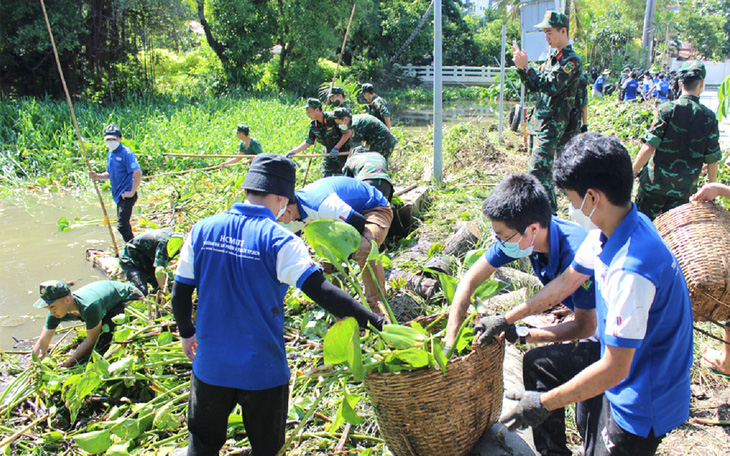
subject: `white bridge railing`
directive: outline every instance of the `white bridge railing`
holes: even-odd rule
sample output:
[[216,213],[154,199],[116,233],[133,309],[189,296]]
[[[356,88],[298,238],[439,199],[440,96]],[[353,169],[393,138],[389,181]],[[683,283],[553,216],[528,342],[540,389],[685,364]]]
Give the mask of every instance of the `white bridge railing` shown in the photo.
[[[472,66],[442,66],[442,80],[445,85],[490,85],[499,82],[500,67]],[[428,84],[433,82],[434,74],[434,66],[416,66],[409,64],[402,67],[405,73],[410,76],[418,79],[422,82]],[[505,71],[515,71],[511,67]]]

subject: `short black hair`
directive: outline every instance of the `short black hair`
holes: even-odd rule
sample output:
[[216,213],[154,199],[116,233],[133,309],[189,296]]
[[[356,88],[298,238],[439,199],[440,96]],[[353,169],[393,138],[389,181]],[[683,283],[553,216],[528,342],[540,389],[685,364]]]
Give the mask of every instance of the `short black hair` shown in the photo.
[[631,72],[630,74],[630,78],[634,79],[636,78],[636,74],[635,72]]
[[609,137],[593,132],[589,132],[575,137],[569,141],[562,153],[557,157],[553,165],[553,180],[560,189],[576,191],[580,197],[584,197],[588,189],[595,189],[605,193],[610,203],[616,206],[623,206],[630,202],[633,182],[632,162],[629,153],[616,136]]
[[237,131],[238,133],[242,133],[247,136],[249,136],[249,126],[244,124],[240,124],[239,126],[238,124]]
[[523,174],[511,174],[498,184],[485,200],[483,204],[483,214],[492,221],[499,221],[523,234],[528,226],[534,223],[539,223],[541,227],[548,228],[550,223],[552,212],[549,199],[545,189],[535,176],[527,173]]
[[693,71],[685,72],[681,77],[682,85],[684,89],[690,91],[694,91],[702,80],[697,73]]

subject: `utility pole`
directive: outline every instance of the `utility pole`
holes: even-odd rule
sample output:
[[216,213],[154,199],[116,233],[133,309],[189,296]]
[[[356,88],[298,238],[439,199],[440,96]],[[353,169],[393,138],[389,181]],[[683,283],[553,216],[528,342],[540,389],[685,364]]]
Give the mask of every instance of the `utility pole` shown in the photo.
[[644,52],[642,59],[644,66],[648,68],[651,64],[652,49],[653,43],[653,25],[656,8],[656,0],[646,0],[646,4],[642,38],[642,49]]
[[434,70],[433,93],[433,179],[440,184],[442,181],[442,145],[443,140],[442,121],[442,0],[435,0],[434,5]]

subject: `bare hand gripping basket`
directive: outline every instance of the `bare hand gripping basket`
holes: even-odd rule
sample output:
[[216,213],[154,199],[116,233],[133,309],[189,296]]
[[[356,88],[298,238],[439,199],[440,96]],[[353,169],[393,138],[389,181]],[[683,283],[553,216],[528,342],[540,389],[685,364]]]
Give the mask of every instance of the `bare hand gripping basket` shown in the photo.
[[654,223],[665,242],[676,257],[683,272],[689,289],[695,321],[704,321],[710,319],[717,321],[730,320],[730,212],[712,202],[690,202],[664,213],[655,219]]
[[381,433],[394,456],[460,456],[468,454],[487,429],[497,422],[501,412],[503,391],[503,377],[504,341],[478,348],[467,355],[450,361],[445,375],[438,369],[425,368],[417,370],[394,373],[371,372],[365,376],[364,385],[373,405]]

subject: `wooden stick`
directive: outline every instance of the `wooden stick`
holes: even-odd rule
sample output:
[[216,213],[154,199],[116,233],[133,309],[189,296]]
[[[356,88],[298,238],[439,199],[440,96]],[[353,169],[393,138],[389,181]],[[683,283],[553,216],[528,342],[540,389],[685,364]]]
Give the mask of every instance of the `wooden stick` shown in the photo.
[[335,453],[340,453],[344,452],[344,448],[347,440],[348,439],[351,428],[351,423],[347,423],[344,429],[341,437],[336,445],[335,449]]
[[43,420],[48,416],[45,414],[38,418],[29,424],[25,426],[18,431],[14,434],[8,437],[0,442],[0,448],[5,446],[13,442],[23,435],[27,431],[36,425]]
[[709,425],[730,426],[730,421],[716,420],[712,419],[700,418],[693,418],[693,422],[700,424]]
[[395,192],[394,196],[399,196],[408,192],[413,189],[417,187],[418,184],[412,184],[402,189],[397,192]]
[[[161,155],[165,157],[184,158],[251,158],[256,156],[254,155],[232,154],[180,154],[164,153]],[[292,157],[301,158],[321,158],[328,157],[331,155],[327,153],[323,154],[305,154],[295,155]],[[349,151],[341,152],[337,155],[349,155]]]
[[337,75],[338,70],[341,64],[342,56],[344,52],[345,47],[349,33],[350,27],[354,14],[356,7],[356,2],[354,2],[351,13],[346,30],[338,60],[336,68],[334,72],[333,79],[330,88],[330,92],[334,85]]
[[168,175],[173,175],[182,174],[194,171],[201,171],[212,170],[220,167],[220,165],[214,165],[209,167],[199,168],[191,168],[186,170],[166,172],[148,176],[142,177],[145,179],[150,179]]
[[312,162],[312,158],[310,158],[308,162],[308,163],[305,174],[303,184],[303,186],[306,186],[308,177],[308,175]]
[[[58,54],[47,13],[44,2],[44,0],[40,0],[55,59],[62,84],[70,110],[72,119],[86,164],[89,172],[93,171],[86,151],[85,144],[81,136],[74,110],[61,66]],[[103,214],[105,224],[108,228],[112,241],[116,256],[119,257],[119,251],[114,233],[109,222],[109,218],[107,212],[99,187],[95,179],[91,179],[94,185]]]

